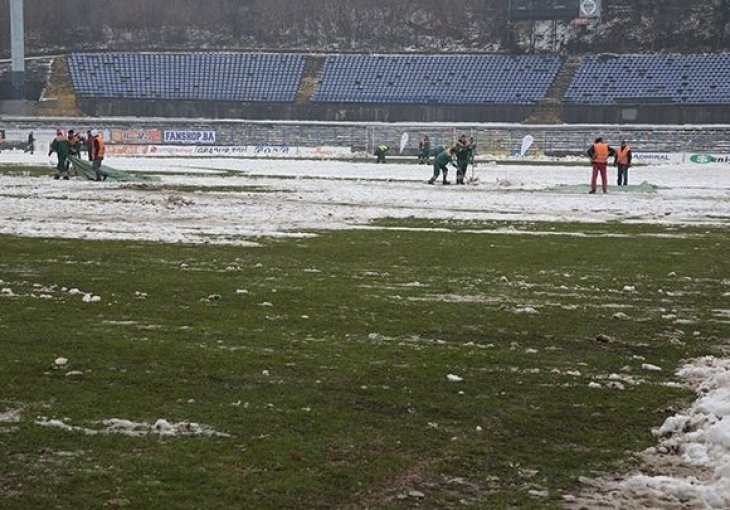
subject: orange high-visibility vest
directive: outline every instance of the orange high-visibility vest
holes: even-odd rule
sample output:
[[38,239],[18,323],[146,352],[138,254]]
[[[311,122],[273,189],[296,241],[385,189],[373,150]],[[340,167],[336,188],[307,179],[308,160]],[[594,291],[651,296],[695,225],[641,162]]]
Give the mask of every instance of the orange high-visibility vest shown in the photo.
[[96,135],[93,145],[94,150],[93,155],[93,159],[103,159],[105,154],[105,146],[104,141],[101,135]]
[[620,147],[617,152],[616,160],[617,164],[623,165],[627,165],[628,163],[628,154],[630,150],[631,149],[627,146],[625,147]]
[[609,153],[609,148],[608,144],[604,143],[596,143],[593,145],[594,151],[593,158],[593,162],[600,163],[605,163],[608,161]]

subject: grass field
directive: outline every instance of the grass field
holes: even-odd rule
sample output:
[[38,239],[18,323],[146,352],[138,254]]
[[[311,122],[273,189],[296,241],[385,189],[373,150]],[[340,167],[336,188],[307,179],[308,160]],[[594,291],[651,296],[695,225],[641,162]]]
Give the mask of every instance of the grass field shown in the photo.
[[[0,375],[0,508],[71,508],[559,508],[562,496],[576,490],[578,477],[626,471],[637,461],[630,454],[657,443],[650,430],[695,397],[675,384],[674,371],[683,360],[712,352],[728,338],[727,305],[730,243],[724,229],[650,226],[565,224],[552,236],[549,225],[454,223],[390,220],[373,230],[328,232],[306,239],[259,239],[256,248],[0,237]],[[492,232],[497,227],[516,227],[510,235]],[[53,365],[58,357],[68,358],[67,365]]]

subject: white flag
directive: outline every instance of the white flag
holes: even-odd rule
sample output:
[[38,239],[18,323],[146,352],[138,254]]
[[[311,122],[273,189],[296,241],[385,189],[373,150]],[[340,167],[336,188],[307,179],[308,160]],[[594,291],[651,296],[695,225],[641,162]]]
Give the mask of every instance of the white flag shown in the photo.
[[402,153],[409,140],[409,134],[406,132],[404,132],[401,137],[400,144],[400,153]]
[[526,135],[522,140],[520,154],[520,156],[524,156],[527,152],[531,146],[533,144],[534,140],[533,136],[529,135]]

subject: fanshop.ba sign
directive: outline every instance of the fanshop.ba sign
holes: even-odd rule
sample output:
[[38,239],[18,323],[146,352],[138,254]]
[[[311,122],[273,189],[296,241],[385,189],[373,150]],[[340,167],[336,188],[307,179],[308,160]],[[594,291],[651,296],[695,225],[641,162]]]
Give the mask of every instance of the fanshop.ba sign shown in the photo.
[[187,130],[183,131],[164,131],[164,142],[167,143],[190,144],[213,144],[216,140],[216,135],[215,131],[194,131]]

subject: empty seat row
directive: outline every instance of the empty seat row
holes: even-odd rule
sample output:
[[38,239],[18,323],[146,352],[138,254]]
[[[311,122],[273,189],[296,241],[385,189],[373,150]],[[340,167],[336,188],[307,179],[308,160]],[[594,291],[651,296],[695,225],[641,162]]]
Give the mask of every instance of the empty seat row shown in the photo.
[[532,104],[543,98],[559,69],[561,62],[558,56],[454,55],[362,55],[331,55],[326,57],[319,79],[320,84],[313,97],[314,102],[403,103],[477,104],[481,103]]
[[[356,103],[469,105],[474,104],[534,104],[543,99],[561,68],[561,58],[553,55],[470,55],[345,54],[325,56],[312,99],[316,103]],[[239,53],[235,52],[179,53],[77,52],[69,56],[69,68],[76,93],[81,97],[210,101],[293,102],[302,82],[307,58],[304,54],[286,53]],[[682,104],[730,104],[730,53],[686,55],[594,55],[583,58],[563,97],[564,103],[580,105],[604,105],[653,102],[668,102]]]
[[103,53],[73,53],[69,59],[70,74],[77,94],[82,97],[97,97],[142,99],[149,98],[184,100],[238,101],[274,101],[291,102],[295,98],[304,68],[305,58],[301,54],[257,53],[190,53],[172,54],[107,52]]
[[730,53],[720,54],[665,55],[597,55],[586,57],[577,71],[565,94],[564,99],[566,103],[585,105],[607,105],[631,102],[668,102],[680,104],[730,104]]

